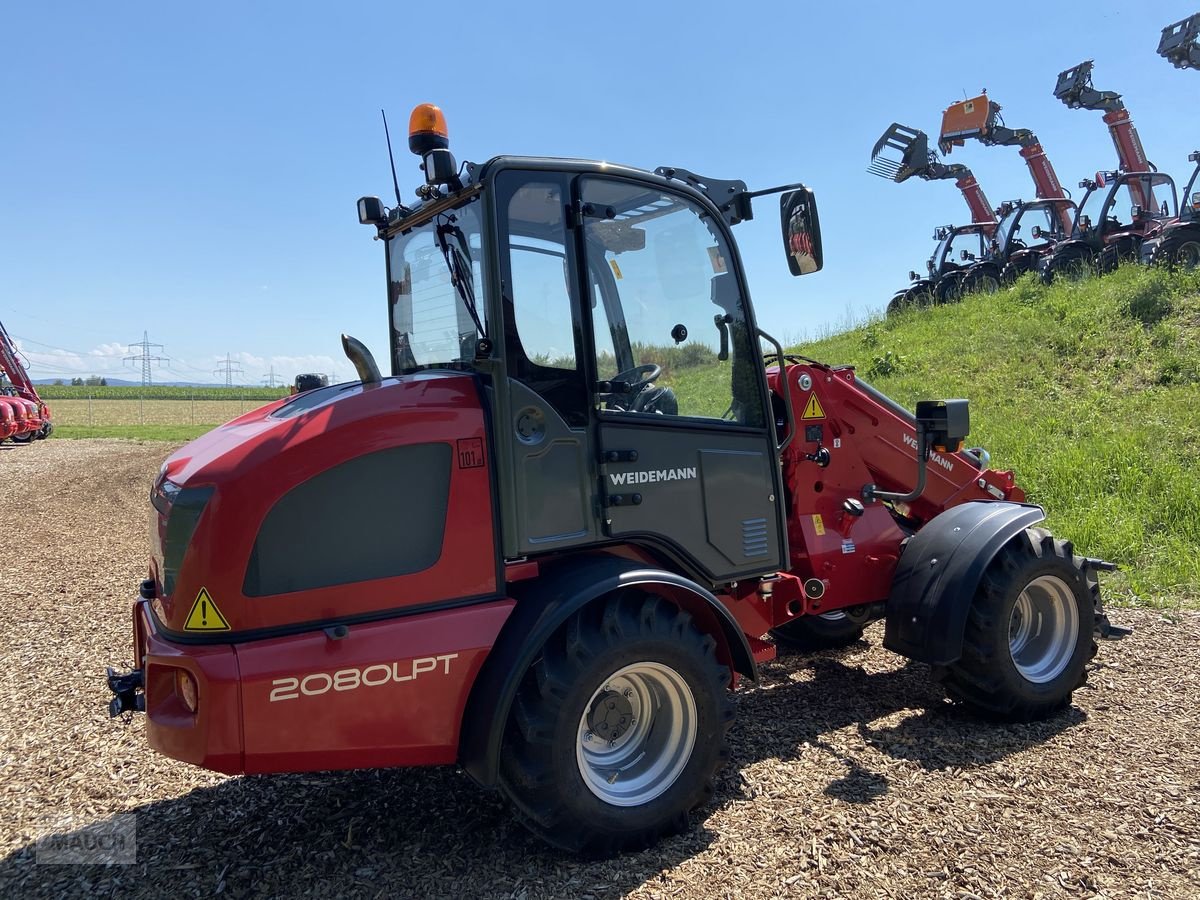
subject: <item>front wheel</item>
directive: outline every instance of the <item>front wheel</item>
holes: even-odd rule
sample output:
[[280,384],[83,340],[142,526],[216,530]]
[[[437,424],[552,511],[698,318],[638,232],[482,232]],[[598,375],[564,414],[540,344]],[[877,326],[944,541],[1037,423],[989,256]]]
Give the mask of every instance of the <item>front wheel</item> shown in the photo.
[[725,737],[734,715],[728,689],[731,672],[717,660],[715,640],[698,629],[689,615],[661,598],[641,593],[625,593],[577,613],[545,646],[542,657],[523,678],[505,733],[500,772],[502,788],[515,805],[524,824],[550,844],[594,857],[650,846],[664,835],[686,829],[688,813],[712,796],[712,778],[729,756]]
[[776,627],[771,632],[779,649],[784,652],[805,652],[846,647],[862,639],[866,626],[872,621],[866,611],[836,610],[826,613],[799,617]]
[[961,658],[941,672],[949,694],[991,716],[1011,721],[1029,721],[1049,716],[1069,704],[1073,691],[1086,681],[1085,667],[1096,651],[1093,633],[1098,585],[1073,554],[1070,543],[1055,539],[1044,529],[1030,529],[1011,540],[989,565],[974,597],[969,612]]

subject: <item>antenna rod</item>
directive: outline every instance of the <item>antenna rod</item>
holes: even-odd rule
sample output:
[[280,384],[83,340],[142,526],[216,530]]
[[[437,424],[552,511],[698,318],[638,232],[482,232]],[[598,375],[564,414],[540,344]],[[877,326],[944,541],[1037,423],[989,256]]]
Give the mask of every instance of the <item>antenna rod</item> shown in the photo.
[[393,179],[397,208],[403,210],[404,206],[402,202],[401,195],[395,168],[394,157],[390,140],[390,134],[388,128],[385,111],[381,108],[381,115],[383,119],[391,169]]

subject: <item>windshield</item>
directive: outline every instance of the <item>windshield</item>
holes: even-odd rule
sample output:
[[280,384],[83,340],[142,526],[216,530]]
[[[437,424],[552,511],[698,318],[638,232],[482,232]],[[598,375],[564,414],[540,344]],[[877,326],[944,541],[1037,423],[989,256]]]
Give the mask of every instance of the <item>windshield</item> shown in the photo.
[[[1024,206],[1015,210],[1003,219],[997,230],[998,245],[1004,251],[1009,252],[1029,246],[1039,246],[1062,239],[1063,233],[1063,221],[1071,222],[1073,206],[1069,201],[1056,201],[1044,204],[1038,203]],[[1035,238],[1032,233],[1035,227],[1040,228],[1042,237]]]
[[393,375],[433,367],[463,368],[473,363],[476,341],[487,333],[484,306],[477,298],[484,283],[481,266],[482,240],[478,200],[439,215],[435,219],[389,241],[389,297]]
[[[996,245],[1003,250],[1007,245],[1010,235],[1013,231],[1013,227],[1021,216],[1022,211],[1022,207],[1015,207],[1001,220],[997,227],[995,234]],[[1021,226],[1017,225],[1017,232],[1021,231]]]

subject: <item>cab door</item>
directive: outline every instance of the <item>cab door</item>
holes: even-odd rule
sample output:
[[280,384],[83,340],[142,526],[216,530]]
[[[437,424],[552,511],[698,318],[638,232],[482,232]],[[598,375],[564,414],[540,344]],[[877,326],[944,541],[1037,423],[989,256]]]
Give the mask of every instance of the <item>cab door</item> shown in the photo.
[[715,583],[778,570],[787,556],[781,483],[767,391],[755,327],[724,222],[692,197],[633,180],[584,176],[576,182],[576,210],[591,303],[584,303],[596,436],[602,530],[608,538],[646,543],[679,560],[699,576]]

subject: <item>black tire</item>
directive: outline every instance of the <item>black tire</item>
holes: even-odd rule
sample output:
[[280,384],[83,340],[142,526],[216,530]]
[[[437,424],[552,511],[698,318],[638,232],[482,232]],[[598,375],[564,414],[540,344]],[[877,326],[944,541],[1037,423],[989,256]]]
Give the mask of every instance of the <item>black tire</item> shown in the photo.
[[918,288],[914,287],[894,296],[887,306],[887,315],[893,315],[907,309],[927,307],[933,305],[933,298],[928,288],[924,287]]
[[1083,569],[1082,561],[1073,555],[1071,543],[1055,539],[1048,531],[1030,528],[1010,541],[990,564],[973,598],[966,626],[962,658],[938,672],[950,696],[989,716],[1007,721],[1025,722],[1047,717],[1069,705],[1073,691],[1086,681],[1086,664],[1095,654],[1094,626],[1099,590],[1095,576]]
[[1010,257],[1009,261],[1005,263],[1000,272],[1000,285],[1007,287],[1012,285],[1022,276],[1030,271],[1036,271],[1037,265],[1037,257],[1029,253],[1022,254]]
[[1097,267],[1099,275],[1106,275],[1116,271],[1120,265],[1125,264],[1135,263],[1139,260],[1140,252],[1140,242],[1136,240],[1123,240],[1104,247],[1098,258]]
[[[731,671],[717,660],[715,640],[698,629],[689,615],[663,599],[638,592],[627,592],[588,607],[576,615],[546,643],[542,656],[523,677],[506,729],[500,764],[500,784],[525,825],[546,841],[562,849],[594,857],[648,847],[665,835],[686,829],[690,811],[711,799],[713,777],[729,758],[726,736],[735,715],[729,689]],[[627,755],[611,764],[603,759],[608,738],[630,742],[614,752]],[[638,768],[666,765],[639,793]],[[609,766],[632,776],[625,784],[605,776]],[[627,796],[618,795],[627,783],[631,785]],[[604,704],[617,704],[609,713]],[[689,712],[684,694],[693,704]]]
[[770,632],[779,650],[785,653],[802,653],[848,646],[862,639],[865,628],[871,620],[866,617],[840,610],[826,614],[801,616],[777,627]]
[[26,432],[12,436],[13,443],[31,443],[35,436],[35,432]]
[[958,302],[962,295],[963,273],[955,272],[944,276],[938,281],[934,289],[934,299],[937,304],[942,304]]
[[989,267],[981,271],[972,273],[965,277],[962,289],[962,294],[973,293],[980,293],[993,294],[999,291],[1001,285],[996,272]]
[[1192,228],[1175,232],[1163,238],[1155,249],[1152,264],[1165,266],[1170,269],[1180,268],[1189,270],[1200,267],[1200,230]]
[[1080,281],[1089,274],[1091,267],[1091,261],[1087,252],[1079,248],[1072,248],[1059,253],[1053,254],[1042,274],[1042,281],[1048,285],[1060,279],[1071,281]]

